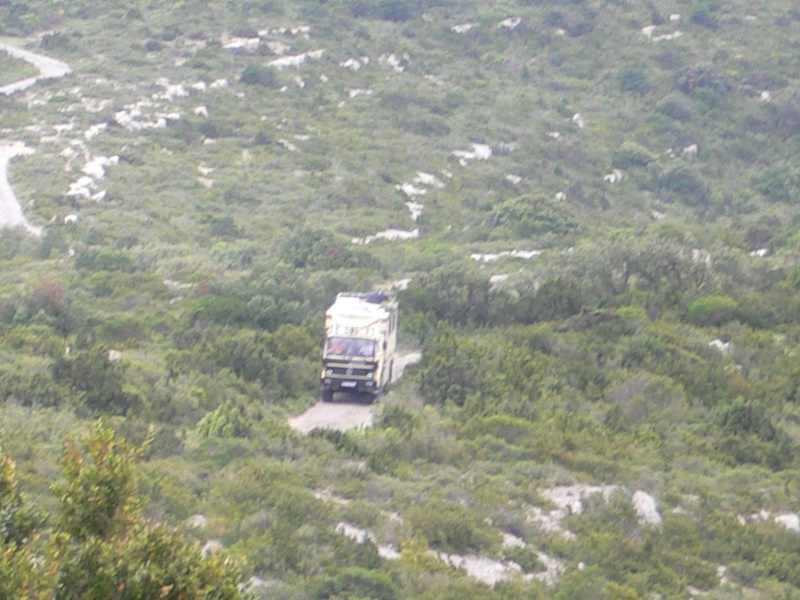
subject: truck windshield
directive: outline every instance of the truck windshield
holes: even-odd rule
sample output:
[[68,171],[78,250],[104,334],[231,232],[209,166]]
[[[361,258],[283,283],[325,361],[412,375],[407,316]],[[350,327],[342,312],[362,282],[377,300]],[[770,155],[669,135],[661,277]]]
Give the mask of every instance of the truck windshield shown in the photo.
[[374,357],[375,351],[375,341],[364,339],[340,337],[332,337],[327,339],[326,354],[335,355],[365,357]]

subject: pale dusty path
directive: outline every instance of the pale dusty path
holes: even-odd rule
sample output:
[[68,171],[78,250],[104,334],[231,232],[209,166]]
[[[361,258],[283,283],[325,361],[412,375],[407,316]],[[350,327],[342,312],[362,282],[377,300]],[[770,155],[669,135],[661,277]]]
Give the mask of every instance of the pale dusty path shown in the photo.
[[[24,226],[29,233],[41,236],[42,230],[29,224],[23,214],[20,204],[13,191],[8,180],[8,165],[13,157],[30,154],[34,151],[20,142],[8,142],[0,141],[0,227],[7,227]],[[28,62],[34,65],[40,72],[38,76],[29,78],[0,87],[0,94],[9,95],[25,89],[42,79],[61,77],[71,72],[71,68],[64,62],[44,56],[0,42],[0,50],[5,52],[14,57]]]
[[39,71],[39,75],[5,85],[0,88],[0,94],[9,95],[25,89],[31,86],[41,79],[55,78],[64,76],[71,73],[71,69],[67,63],[12,46],[6,43],[0,42],[0,51],[4,51],[11,56],[28,62],[36,67]]
[[21,142],[0,142],[0,227],[9,227],[22,226],[33,235],[41,235],[41,228],[30,225],[23,215],[20,204],[15,195],[8,180],[8,164],[13,157],[30,154],[34,151],[27,147]]
[[[341,393],[334,402],[320,402],[301,414],[289,419],[289,426],[301,433],[306,434],[316,428],[332,429],[342,431],[352,429],[369,427],[373,424],[374,416],[373,407],[369,404],[354,402],[353,398]],[[421,352],[411,352],[396,356],[394,368],[393,381],[397,381],[402,375],[407,366],[419,361],[421,357]]]

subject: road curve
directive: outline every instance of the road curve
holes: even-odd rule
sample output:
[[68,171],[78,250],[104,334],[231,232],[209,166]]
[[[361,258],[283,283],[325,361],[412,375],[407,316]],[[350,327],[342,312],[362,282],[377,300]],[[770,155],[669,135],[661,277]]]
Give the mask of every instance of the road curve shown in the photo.
[[[22,226],[30,233],[37,236],[41,235],[43,229],[29,225],[22,212],[21,206],[15,195],[8,180],[8,165],[12,158],[33,153],[33,149],[27,147],[21,142],[0,141],[0,227],[11,227]],[[72,73],[68,63],[41,55],[0,42],[0,51],[4,51],[11,56],[28,62],[36,67],[39,71],[39,75],[8,84],[0,87],[0,94],[7,96],[23,90],[33,85],[39,80],[60,77]]]
[[8,84],[0,87],[0,94],[9,95],[25,89],[33,85],[40,80],[45,79],[62,77],[72,72],[70,66],[65,62],[12,46],[6,43],[0,42],[0,51],[4,51],[11,56],[28,62],[39,70],[39,75]]

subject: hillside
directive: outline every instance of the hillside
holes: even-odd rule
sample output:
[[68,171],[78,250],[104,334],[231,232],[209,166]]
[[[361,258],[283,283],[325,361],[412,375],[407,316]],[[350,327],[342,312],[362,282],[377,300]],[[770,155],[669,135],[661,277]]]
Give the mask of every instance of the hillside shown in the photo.
[[[790,598],[800,594],[798,490],[800,309],[798,257],[800,108],[797,49],[800,12],[788,2],[670,2],[373,0],[105,3],[35,1],[0,5],[1,87],[37,74],[22,49],[52,59],[56,70],[22,90],[0,94],[0,145],[26,221],[0,231],[0,422],[3,451],[16,460],[16,478],[29,503],[54,515],[62,442],[100,417],[135,444],[155,433],[136,474],[151,519],[178,528],[186,539],[240,560],[253,594],[273,598],[686,598]],[[287,420],[317,402],[322,312],[340,290],[394,289],[400,303],[402,346],[423,356],[376,406],[373,428],[295,433]]]

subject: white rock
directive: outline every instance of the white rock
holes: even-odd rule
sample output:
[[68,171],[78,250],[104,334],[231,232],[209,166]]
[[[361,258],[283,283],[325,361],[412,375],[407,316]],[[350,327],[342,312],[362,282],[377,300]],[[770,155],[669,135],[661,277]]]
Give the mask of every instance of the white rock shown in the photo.
[[358,245],[366,245],[374,241],[381,239],[389,241],[402,241],[414,239],[419,237],[419,229],[410,230],[390,229],[385,230],[362,238],[353,238],[351,243]]
[[715,339],[708,343],[710,347],[714,348],[720,352],[725,353],[729,352],[732,347],[732,342],[724,342],[719,339]]
[[280,70],[292,67],[298,67],[310,60],[318,60],[324,55],[324,50],[317,50],[313,51],[291,56],[283,56],[273,60],[266,64]]
[[442,188],[446,185],[441,180],[434,175],[419,171],[416,175],[412,182],[416,183],[426,185],[430,187],[438,188]]
[[498,23],[497,28],[505,28],[511,30],[513,30],[520,25],[522,19],[519,17],[512,17],[504,20]]
[[775,523],[793,532],[800,533],[800,515],[796,514],[783,514],[775,517]]
[[681,152],[681,156],[686,157],[694,157],[698,155],[698,151],[699,149],[697,143],[685,147]]
[[649,494],[641,490],[637,490],[632,497],[632,501],[638,519],[640,523],[650,525],[659,525],[663,523],[663,519],[658,510],[656,500]]
[[422,203],[411,201],[407,201],[406,205],[409,209],[411,213],[411,217],[415,222],[421,217],[424,207]]
[[359,70],[362,65],[360,61],[351,57],[350,59],[340,63],[340,66],[355,72]]
[[259,46],[261,42],[260,38],[257,37],[253,38],[243,38],[234,38],[223,44],[223,48],[233,50],[237,50],[242,49],[250,51],[256,50]]
[[214,554],[217,551],[223,548],[224,546],[221,540],[215,539],[210,539],[205,543],[201,549],[201,554],[203,558],[207,558]]
[[505,257],[516,258],[527,260],[537,256],[541,255],[542,251],[538,250],[526,251],[515,250],[511,251],[504,251],[497,253],[482,254],[478,253],[471,254],[470,257],[473,260],[486,263],[495,262]]
[[107,123],[101,123],[90,126],[84,133],[84,136],[87,141],[92,139],[96,137],[107,128]]
[[456,25],[450,28],[452,31],[459,34],[463,34],[467,32],[473,28],[477,26],[477,23],[466,23],[464,24]]
[[416,187],[411,183],[403,183],[395,186],[395,190],[396,189],[404,194],[408,197],[413,197],[427,194],[427,189],[423,188]]
[[187,525],[192,528],[204,528],[208,527],[209,522],[207,517],[201,514],[196,514],[187,519]]
[[266,45],[275,55],[282,56],[291,49],[291,46],[280,41],[267,41]]

